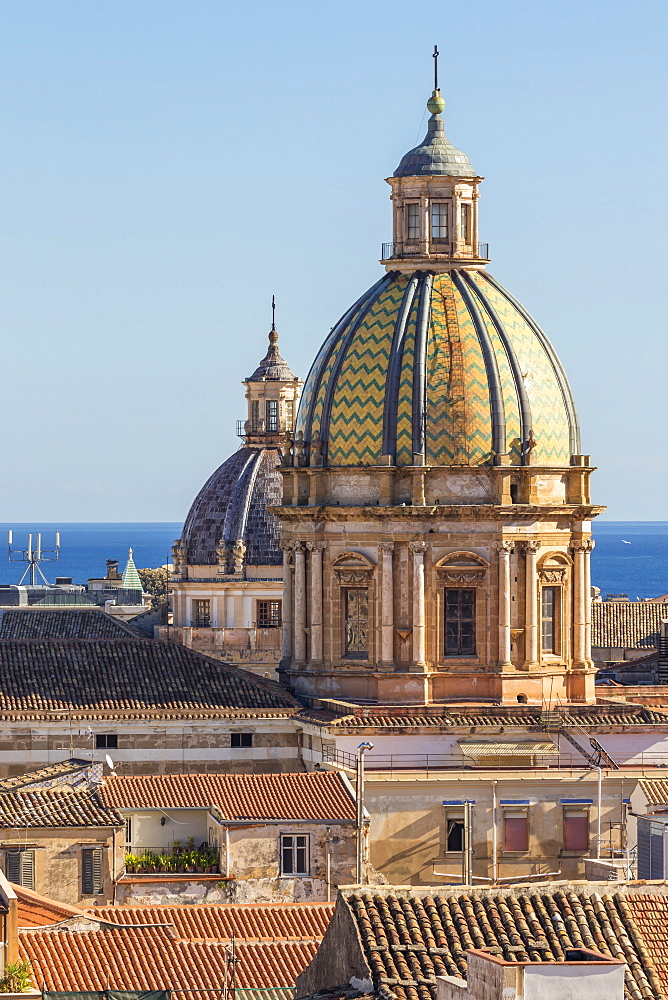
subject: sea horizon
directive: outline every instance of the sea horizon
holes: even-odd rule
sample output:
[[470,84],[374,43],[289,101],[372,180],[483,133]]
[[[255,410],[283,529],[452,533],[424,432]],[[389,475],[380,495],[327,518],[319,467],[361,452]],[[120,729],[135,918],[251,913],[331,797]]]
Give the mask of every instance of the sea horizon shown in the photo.
[[[0,522],[0,543],[5,543],[4,559],[0,545],[0,584],[18,584],[27,564],[8,560],[7,529],[13,530],[13,551],[25,549],[29,531],[33,536],[34,547],[38,531],[42,534],[42,547],[47,553],[53,549],[56,531],[60,532],[59,560],[42,562],[42,570],[51,584],[57,576],[71,577],[75,584],[85,584],[88,578],[105,576],[107,559],[116,559],[122,572],[131,547],[136,567],[159,567],[172,560],[171,547],[182,530],[182,522],[160,521],[103,521],[45,522]],[[594,519],[592,529],[595,545],[592,555],[592,584],[599,588],[603,597],[609,594],[627,594],[630,600],[640,600],[668,593],[668,521],[623,521]]]

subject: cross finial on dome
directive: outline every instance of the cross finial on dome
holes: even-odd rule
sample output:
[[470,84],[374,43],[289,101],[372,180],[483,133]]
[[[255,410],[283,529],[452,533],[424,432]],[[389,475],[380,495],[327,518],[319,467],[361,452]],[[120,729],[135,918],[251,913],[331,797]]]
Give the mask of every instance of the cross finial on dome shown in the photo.
[[434,45],[433,60],[434,58],[434,91],[438,90],[438,58],[440,54],[438,50],[437,45]]
[[272,321],[271,330],[269,334],[269,338],[270,344],[275,345],[278,341],[278,333],[276,332],[275,319],[275,311],[276,307],[275,300],[275,295],[272,295]]
[[434,89],[430,98],[427,103],[427,107],[432,115],[438,115],[445,109],[445,101],[441,94],[438,83],[438,58],[440,54],[436,44],[434,50],[432,58],[434,59]]

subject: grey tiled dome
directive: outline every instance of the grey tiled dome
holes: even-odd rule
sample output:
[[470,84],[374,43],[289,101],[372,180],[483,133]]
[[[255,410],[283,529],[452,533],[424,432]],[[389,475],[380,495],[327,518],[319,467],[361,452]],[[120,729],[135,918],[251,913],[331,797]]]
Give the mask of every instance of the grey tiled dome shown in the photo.
[[474,177],[476,173],[467,156],[451,144],[445,134],[443,120],[439,114],[433,114],[428,123],[428,132],[421,144],[405,154],[394,174],[395,177],[401,177],[427,175],[436,175]]
[[186,558],[189,565],[215,565],[218,561],[217,548],[221,540],[231,549],[239,538],[246,543],[245,565],[278,565],[282,563],[282,553],[280,549],[280,522],[266,510],[268,505],[277,504],[281,502],[280,453],[279,448],[242,447],[216,470],[198,494],[187,516],[181,538],[186,550]]

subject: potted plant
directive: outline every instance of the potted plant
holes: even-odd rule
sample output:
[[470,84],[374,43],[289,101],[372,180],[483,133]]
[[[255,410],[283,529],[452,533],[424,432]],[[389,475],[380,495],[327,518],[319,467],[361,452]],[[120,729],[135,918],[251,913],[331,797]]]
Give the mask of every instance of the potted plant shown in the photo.
[[128,851],[125,856],[125,863],[126,873],[133,874],[137,872],[140,866],[140,858],[136,855]]
[[4,974],[0,980],[0,993],[24,993],[34,991],[34,985],[32,979],[32,970],[31,963],[26,960],[7,964],[4,970]]

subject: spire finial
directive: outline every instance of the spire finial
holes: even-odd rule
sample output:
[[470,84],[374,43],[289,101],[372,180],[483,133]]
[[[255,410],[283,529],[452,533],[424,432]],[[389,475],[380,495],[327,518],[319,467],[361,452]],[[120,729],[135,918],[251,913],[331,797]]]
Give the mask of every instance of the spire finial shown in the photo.
[[275,321],[275,295],[272,295],[272,323],[270,332],[269,337],[270,344],[275,345],[278,340],[278,333],[276,332]]
[[441,95],[438,83],[438,63],[439,51],[437,45],[434,45],[433,57],[434,61],[434,89],[432,94],[427,103],[427,108],[432,115],[438,115],[445,109],[445,102]]

